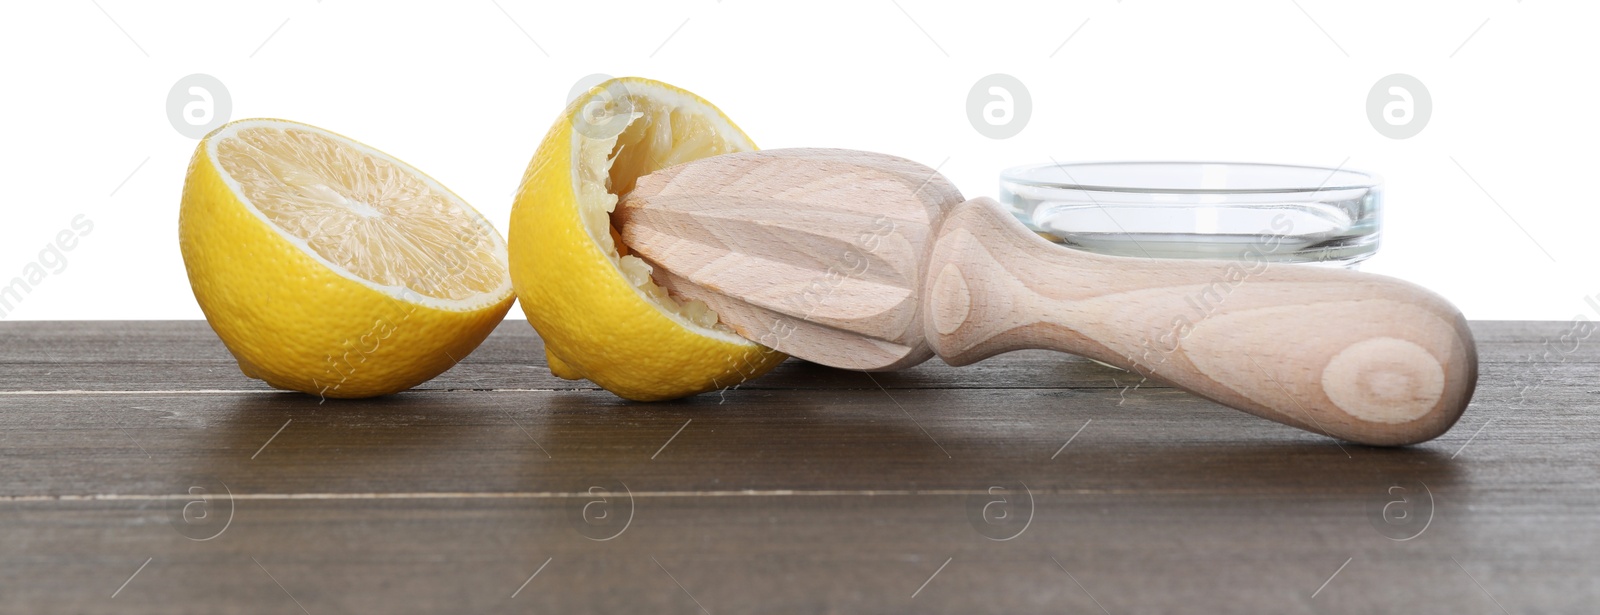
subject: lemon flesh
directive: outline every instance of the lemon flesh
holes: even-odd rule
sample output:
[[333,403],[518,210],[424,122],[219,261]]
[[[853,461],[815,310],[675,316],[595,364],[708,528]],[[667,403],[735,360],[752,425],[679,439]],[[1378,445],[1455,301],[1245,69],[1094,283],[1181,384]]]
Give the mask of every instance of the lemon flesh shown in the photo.
[[186,180],[180,218],[180,243],[195,296],[210,323],[248,375],[276,387],[332,397],[363,397],[397,392],[433,378],[472,351],[502,318],[512,302],[505,244],[493,227],[465,202],[432,179],[400,161],[360,143],[322,129],[280,120],[241,120],[218,129],[199,143]]
[[717,322],[717,315],[701,302],[679,302],[651,280],[651,266],[622,247],[609,218],[620,197],[632,190],[638,177],[665,167],[705,157],[755,149],[751,140],[714,106],[691,93],[663,83],[639,78],[623,78],[604,82],[573,101],[545,137],[526,172],[514,207],[508,236],[512,279],[525,314],[544,340],[552,373],[568,379],[586,378],[624,398],[644,401],[670,399],[735,385],[765,373],[787,357],[741,337]]

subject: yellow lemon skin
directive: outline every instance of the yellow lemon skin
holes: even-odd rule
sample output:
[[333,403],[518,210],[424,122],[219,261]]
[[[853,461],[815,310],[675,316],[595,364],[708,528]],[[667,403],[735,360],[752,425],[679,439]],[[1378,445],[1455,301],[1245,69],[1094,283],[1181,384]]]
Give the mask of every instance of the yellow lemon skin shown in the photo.
[[412,388],[444,372],[475,349],[501,321],[515,298],[510,294],[491,306],[469,311],[443,310],[403,301],[337,273],[296,246],[245,205],[223,179],[218,164],[208,155],[207,139],[201,141],[190,164],[182,196],[179,221],[180,246],[193,292],[211,326],[233,355],[244,373],[274,387],[332,398],[359,398],[389,394]]
[[[588,97],[580,96],[570,104],[543,140],[527,170],[514,205],[507,237],[512,282],[527,318],[543,339],[552,373],[567,380],[585,378],[623,398],[638,401],[667,400],[732,386],[763,374],[782,362],[787,356],[729,334],[722,336],[710,335],[667,314],[626,280],[609,254],[595,243],[581,219],[579,196],[582,192],[573,122]],[[679,88],[646,79],[626,78],[619,80],[636,92],[671,91],[688,97],[720,115],[713,105]],[[749,143],[741,131],[737,139]],[[606,88],[608,81],[590,92]]]

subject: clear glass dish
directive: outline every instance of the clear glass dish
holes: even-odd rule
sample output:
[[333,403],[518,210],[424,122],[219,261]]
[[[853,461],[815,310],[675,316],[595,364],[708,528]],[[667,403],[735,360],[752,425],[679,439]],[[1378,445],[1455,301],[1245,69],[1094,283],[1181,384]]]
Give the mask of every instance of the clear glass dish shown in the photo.
[[1000,179],[1000,200],[1020,221],[1046,238],[1066,246],[1103,254],[1137,257],[1235,259],[1256,251],[1272,262],[1311,263],[1354,268],[1378,249],[1382,195],[1381,181],[1376,175],[1347,169],[1272,164],[1188,162],[1101,162],[1029,165],[1005,170]]

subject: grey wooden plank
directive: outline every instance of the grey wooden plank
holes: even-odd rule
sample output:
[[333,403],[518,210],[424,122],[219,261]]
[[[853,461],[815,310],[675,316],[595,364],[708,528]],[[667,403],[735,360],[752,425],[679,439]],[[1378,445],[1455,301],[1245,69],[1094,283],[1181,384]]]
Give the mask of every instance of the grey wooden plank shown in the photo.
[[[0,335],[7,336],[8,343],[0,346],[0,390],[184,390],[188,389],[267,390],[265,384],[242,376],[228,351],[202,321],[158,321],[146,323],[44,323],[22,328],[19,323],[0,323]],[[1027,388],[1109,387],[1138,378],[1081,358],[1041,351],[1008,354],[1007,359],[956,369],[935,360],[891,376],[879,376],[881,385],[893,388],[973,388],[996,387]],[[534,389],[597,390],[591,382],[562,380],[549,373],[541,340],[525,321],[506,321],[462,364],[418,388],[427,389]],[[794,360],[744,387],[770,389],[803,388],[855,388],[874,385],[857,375]],[[149,331],[148,338],[130,331]]]
[[[516,392],[413,392],[379,399],[328,401],[291,393],[103,395],[68,394],[0,395],[0,494],[167,493],[186,475],[204,471],[252,491],[283,493],[334,491],[562,491],[587,475],[636,476],[651,488],[878,489],[962,488],[996,475],[1015,475],[1045,489],[1076,488],[1109,477],[1155,473],[1219,485],[1250,475],[1224,471],[1230,466],[1260,464],[1292,475],[1333,471],[1348,489],[1362,483],[1366,465],[1321,465],[1328,460],[1390,459],[1394,452],[1345,444],[1250,416],[1172,389],[1078,389],[984,390],[953,389],[780,391],[744,389],[667,403],[629,403],[602,391]],[[1486,377],[1461,423],[1439,440],[1409,450],[1409,463],[1430,463],[1472,441],[1472,455],[1503,446],[1528,447],[1522,452],[1592,450],[1600,425],[1591,419],[1600,406],[1600,389],[1552,381],[1532,389]],[[1548,464],[1529,484],[1600,484],[1595,464]],[[1059,473],[1066,461],[1087,472]],[[1220,468],[1202,462],[1215,457]]]
[[1469,498],[1439,496],[1427,531],[1401,543],[1379,534],[1367,516],[1373,499],[1366,494],[1115,493],[1039,494],[1027,528],[1010,541],[993,541],[973,528],[965,495],[670,497],[635,498],[631,525],[610,541],[592,541],[573,517],[592,501],[581,497],[537,500],[237,501],[231,525],[214,539],[198,543],[179,534],[171,524],[177,502],[5,503],[7,540],[0,575],[10,581],[0,596],[0,611],[33,613],[42,604],[72,612],[163,613],[297,612],[296,601],[311,613],[364,612],[701,612],[1042,613],[1049,612],[1232,613],[1502,612],[1582,613],[1600,599],[1596,579],[1600,527],[1573,513],[1544,506],[1481,507]]
[[[53,323],[0,323],[0,391],[55,390],[269,390],[266,384],[244,377],[219,341],[201,321],[158,321],[127,323],[93,321]],[[1008,354],[962,368],[953,368],[935,359],[905,371],[877,375],[877,385],[859,375],[793,360],[742,388],[770,389],[903,388],[1119,388],[1138,384],[1140,377],[1077,357],[1044,351],[1026,351]],[[549,372],[540,340],[526,321],[506,321],[462,364],[418,388],[428,390],[558,389],[563,390],[596,390],[592,383],[559,379]],[[1570,344],[1560,341],[1569,324],[1558,322],[1493,322],[1473,324],[1480,343],[1480,359],[1486,373],[1498,364],[1555,364],[1574,372],[1592,371],[1600,384],[1600,336]],[[1159,388],[1164,385],[1147,381],[1141,387]]]
[[[1043,379],[1052,367],[999,358],[1010,369],[961,386],[934,389],[941,374],[878,374],[881,391],[861,374],[788,363],[790,389],[749,387],[667,403],[635,404],[596,390],[518,391],[425,390],[373,400],[329,401],[277,392],[0,395],[0,612],[400,612],[1102,612],[1501,612],[1583,613],[1600,601],[1600,421],[1600,385],[1587,362],[1485,362],[1478,392],[1462,423],[1437,441],[1403,449],[1360,448],[1257,419],[1167,388],[1014,387]],[[220,536],[203,542],[183,536],[211,526],[180,521],[189,486],[225,482],[235,514]],[[587,537],[616,527],[583,522],[590,487],[614,482],[636,494],[629,529],[604,543]],[[1397,486],[1428,495],[1403,507],[1429,523],[1410,541],[1384,536],[1417,528],[1382,515]],[[1474,325],[1510,344],[1546,333],[1550,324]],[[178,342],[142,346],[134,325],[108,356],[157,356]],[[1012,525],[984,523],[980,513],[994,486],[1003,486]],[[468,361],[456,369],[491,380],[518,363]],[[179,368],[153,361],[127,373],[150,377]],[[1012,540],[996,541],[980,532],[1014,531],[1024,517],[1027,527]],[[73,347],[72,334],[58,332],[57,347]],[[156,334],[182,337],[189,322]],[[0,374],[28,364],[0,362]]]
[[[877,390],[795,391],[741,390],[668,403],[632,403],[601,392],[415,392],[383,399],[318,403],[317,399],[288,393],[136,396],[0,395],[0,451],[8,470],[0,474],[0,494],[169,493],[187,473],[205,471],[251,491],[286,493],[324,491],[581,491],[585,475],[628,477],[651,489],[780,488],[829,489],[950,488],[1009,465],[1039,466],[1088,419],[1101,418],[1075,446],[1106,437],[1178,431],[1161,426],[1188,420],[1192,442],[1318,442],[1318,437],[1247,416],[1171,390],[1134,391],[1125,403],[1115,390],[1041,390],[1029,391],[931,390],[885,392]],[[1339,454],[1324,440],[1306,447],[1306,454]],[[922,463],[939,463],[945,469],[931,473]]]

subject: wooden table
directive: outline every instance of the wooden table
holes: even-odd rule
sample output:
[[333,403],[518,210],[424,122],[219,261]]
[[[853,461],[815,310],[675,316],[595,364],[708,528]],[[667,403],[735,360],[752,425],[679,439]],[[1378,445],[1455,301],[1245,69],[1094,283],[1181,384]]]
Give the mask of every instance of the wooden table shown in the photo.
[[1041,352],[1015,353],[956,370],[938,363],[872,376],[793,361],[743,388],[667,403],[629,403],[584,383],[554,379],[531,327],[508,321],[464,363],[414,392],[352,403],[278,392],[242,376],[217,338],[200,322],[0,323],[0,613],[1020,613],[1248,612],[1253,613],[1600,613],[1600,336],[1567,353],[1540,351],[1569,328],[1562,322],[1478,322],[1482,380],[1463,422],[1437,441],[1400,450],[1356,446],[1264,421],[1084,360]]

